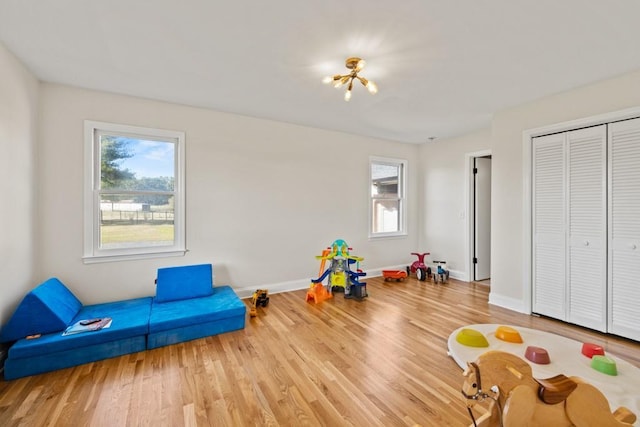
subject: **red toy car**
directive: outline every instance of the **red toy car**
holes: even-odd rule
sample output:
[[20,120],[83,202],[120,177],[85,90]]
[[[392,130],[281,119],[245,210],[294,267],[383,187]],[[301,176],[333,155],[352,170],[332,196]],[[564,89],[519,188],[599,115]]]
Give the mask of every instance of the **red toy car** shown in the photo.
[[382,274],[386,282],[393,279],[397,281],[402,281],[407,277],[407,273],[405,271],[399,270],[384,270],[383,269]]

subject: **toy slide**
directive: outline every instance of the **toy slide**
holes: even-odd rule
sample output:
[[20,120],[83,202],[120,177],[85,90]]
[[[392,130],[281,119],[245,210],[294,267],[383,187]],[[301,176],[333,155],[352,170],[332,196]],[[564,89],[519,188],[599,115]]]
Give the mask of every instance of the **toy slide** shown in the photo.
[[[355,256],[348,253],[351,249],[344,240],[338,239],[333,242],[331,246],[323,250],[322,255],[315,257],[321,261],[318,279],[311,279],[311,286],[307,293],[306,300],[317,303],[332,297],[333,292],[340,292],[344,291],[345,298],[355,298],[360,300],[368,296],[366,289],[366,283],[358,281],[360,277],[367,276],[359,267],[359,263],[365,258]],[[326,287],[322,285],[325,278],[327,281]],[[355,271],[350,267],[355,263]],[[327,261],[329,261],[329,265],[327,268]]]
[[308,291],[306,297],[306,302],[312,301],[317,304],[325,300],[334,297],[325,287],[322,283],[317,283],[312,285],[312,287]]
[[307,293],[306,298],[306,302],[312,301],[317,304],[327,299],[329,299],[333,296],[325,287],[322,282],[328,274],[329,274],[330,270],[325,271],[326,260],[329,259],[328,257],[331,252],[331,249],[325,249],[320,257],[321,261],[319,273],[320,276],[321,277],[315,280],[313,278],[310,288]]

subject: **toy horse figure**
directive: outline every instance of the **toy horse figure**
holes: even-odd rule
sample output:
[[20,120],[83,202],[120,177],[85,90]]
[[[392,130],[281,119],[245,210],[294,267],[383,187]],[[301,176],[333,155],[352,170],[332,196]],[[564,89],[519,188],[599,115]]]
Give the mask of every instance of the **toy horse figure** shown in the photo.
[[[545,380],[533,379],[531,367],[525,360],[509,353],[498,351],[489,351],[479,356],[475,362],[469,364],[463,375],[465,379],[462,389],[462,394],[467,400],[467,406],[474,426],[491,427],[495,426],[512,427],[540,426],[613,427],[631,426],[636,421],[636,416],[626,408],[621,407],[612,413],[606,398],[598,389],[576,377],[568,377],[561,375]],[[486,402],[490,403],[486,413],[476,420],[473,415],[472,409],[477,402]]]

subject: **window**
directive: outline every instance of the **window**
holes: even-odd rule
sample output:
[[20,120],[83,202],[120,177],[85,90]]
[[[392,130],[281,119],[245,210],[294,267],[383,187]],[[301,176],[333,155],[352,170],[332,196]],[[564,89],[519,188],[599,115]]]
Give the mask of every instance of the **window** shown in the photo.
[[184,190],[184,133],[90,121],[85,121],[85,222],[84,263],[141,258],[183,255],[185,251]]
[[376,237],[406,235],[405,179],[406,161],[402,160],[379,158],[372,158],[370,162],[370,201],[370,237]]

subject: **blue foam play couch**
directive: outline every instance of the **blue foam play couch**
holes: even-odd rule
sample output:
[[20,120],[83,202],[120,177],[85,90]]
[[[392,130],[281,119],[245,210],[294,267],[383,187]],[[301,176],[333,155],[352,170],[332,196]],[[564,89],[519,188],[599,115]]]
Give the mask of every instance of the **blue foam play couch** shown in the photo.
[[147,343],[147,348],[150,349],[245,328],[246,306],[229,286],[213,287],[212,276],[212,268],[210,264],[203,265],[164,268],[158,269],[156,292],[156,296],[152,302]]
[[[8,322],[0,332],[0,342],[14,342],[9,349],[3,376],[8,380],[64,368],[240,329],[245,327],[246,307],[229,286],[213,286],[212,264],[159,268],[156,283],[156,296],[85,306],[76,297],[58,278],[51,278],[34,289],[26,295]],[[66,328],[82,320],[106,317],[113,319],[109,326],[99,330],[68,335],[62,335]]]

